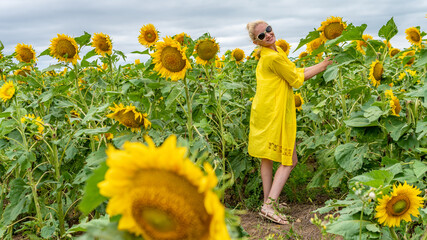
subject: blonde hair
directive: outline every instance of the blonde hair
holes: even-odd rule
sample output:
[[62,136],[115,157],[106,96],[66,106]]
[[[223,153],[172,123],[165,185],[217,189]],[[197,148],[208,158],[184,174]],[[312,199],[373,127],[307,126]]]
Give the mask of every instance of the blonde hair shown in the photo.
[[253,42],[254,41],[257,40],[257,36],[255,36],[254,32],[257,25],[262,23],[266,23],[268,25],[265,21],[261,20],[257,20],[255,21],[249,22],[246,27],[248,31],[249,35],[249,36]]

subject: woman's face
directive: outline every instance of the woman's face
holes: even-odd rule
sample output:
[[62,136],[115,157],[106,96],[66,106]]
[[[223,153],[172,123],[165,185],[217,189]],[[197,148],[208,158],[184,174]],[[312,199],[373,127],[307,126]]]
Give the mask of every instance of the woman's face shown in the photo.
[[[272,30],[269,32],[266,31],[268,26],[270,26],[266,23],[260,23],[255,27],[254,32],[256,39],[253,44],[257,44],[261,46],[266,46],[264,47],[271,46],[273,43],[274,45],[276,40],[275,35],[273,30]],[[261,40],[258,38],[260,35],[265,34],[265,37]]]

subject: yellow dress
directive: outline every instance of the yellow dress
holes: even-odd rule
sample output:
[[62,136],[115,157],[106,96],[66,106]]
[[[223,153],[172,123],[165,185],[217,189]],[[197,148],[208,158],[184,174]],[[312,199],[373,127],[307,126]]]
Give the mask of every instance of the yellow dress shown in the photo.
[[279,162],[283,165],[292,165],[292,156],[294,148],[296,136],[296,113],[293,90],[292,88],[299,88],[304,82],[304,68],[296,68],[295,64],[290,61],[285,53],[281,48],[277,48],[278,52],[264,46],[261,50],[261,56],[256,69],[257,86],[251,109],[250,123],[249,142],[248,151],[251,156],[259,158],[264,158]]

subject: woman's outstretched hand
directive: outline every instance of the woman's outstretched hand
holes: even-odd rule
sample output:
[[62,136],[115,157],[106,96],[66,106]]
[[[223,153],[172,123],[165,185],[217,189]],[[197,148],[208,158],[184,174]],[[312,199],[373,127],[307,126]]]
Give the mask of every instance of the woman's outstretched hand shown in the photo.
[[334,62],[331,57],[327,56],[329,57],[327,57],[322,61],[322,65],[324,65],[325,70],[326,68],[326,67],[334,63]]

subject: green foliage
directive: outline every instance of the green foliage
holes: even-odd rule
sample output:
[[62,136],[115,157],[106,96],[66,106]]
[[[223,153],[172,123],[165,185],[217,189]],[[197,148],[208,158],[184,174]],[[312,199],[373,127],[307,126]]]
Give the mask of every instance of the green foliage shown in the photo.
[[396,25],[392,17],[387,23],[387,24],[382,26],[379,31],[378,34],[378,36],[383,38],[387,40],[385,41],[390,41],[390,39],[398,33],[398,30]]

